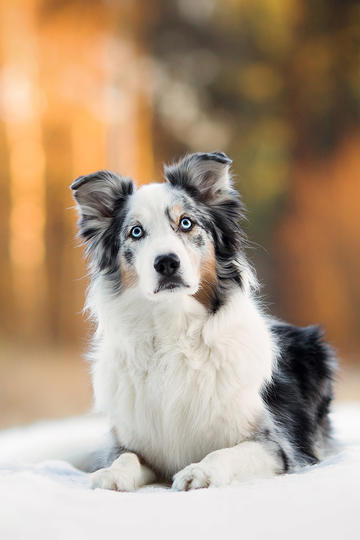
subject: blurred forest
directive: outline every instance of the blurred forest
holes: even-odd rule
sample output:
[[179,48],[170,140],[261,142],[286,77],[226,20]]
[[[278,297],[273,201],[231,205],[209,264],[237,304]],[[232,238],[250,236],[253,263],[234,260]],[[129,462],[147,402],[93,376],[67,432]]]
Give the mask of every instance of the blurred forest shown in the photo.
[[262,295],[273,314],[299,324],[322,323],[349,373],[359,364],[360,329],[360,5],[359,1],[258,0],[0,0],[0,239],[0,425],[22,422],[39,416],[68,414],[86,409],[90,399],[89,381],[80,352],[85,350],[90,330],[81,313],[87,281],[82,252],[74,238],[76,218],[68,186],[75,177],[106,167],[134,178],[139,184],[162,178],[162,164],[188,151],[224,150],[233,158],[235,179],[250,212],[246,227],[251,240],[249,253],[264,284]]

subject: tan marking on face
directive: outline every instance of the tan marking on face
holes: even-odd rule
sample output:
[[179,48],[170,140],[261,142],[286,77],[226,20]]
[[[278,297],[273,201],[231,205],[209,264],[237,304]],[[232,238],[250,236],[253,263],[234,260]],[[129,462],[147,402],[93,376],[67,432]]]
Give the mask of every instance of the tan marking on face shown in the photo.
[[214,248],[212,244],[210,244],[208,250],[207,256],[201,261],[200,266],[200,286],[198,291],[193,295],[195,299],[208,309],[211,305],[211,301],[213,297],[214,290],[217,282],[216,267],[216,261],[215,257]]
[[190,237],[191,238],[192,238],[196,235],[198,235],[198,228],[196,224],[194,224],[194,225],[190,231],[186,232],[186,235]]
[[120,264],[119,262],[121,277],[121,282],[123,287],[126,288],[130,288],[136,285],[137,281],[138,281],[138,277],[135,271],[131,266],[130,268],[128,264],[126,261],[123,257],[120,257]]
[[189,243],[190,244],[186,244],[186,249],[190,260],[193,267],[199,270],[201,264],[201,260],[199,250],[195,249],[194,246]]
[[180,219],[184,212],[184,210],[182,206],[177,204],[170,208],[169,213],[171,221],[177,226],[178,226]]

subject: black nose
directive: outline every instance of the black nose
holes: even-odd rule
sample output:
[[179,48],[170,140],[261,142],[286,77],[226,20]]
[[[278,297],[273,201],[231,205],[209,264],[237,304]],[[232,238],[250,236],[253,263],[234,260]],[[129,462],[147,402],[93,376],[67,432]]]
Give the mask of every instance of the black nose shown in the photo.
[[155,258],[154,265],[155,270],[160,274],[164,276],[168,277],[172,276],[176,272],[180,265],[180,261],[177,255],[173,253],[171,253],[164,255],[160,255]]

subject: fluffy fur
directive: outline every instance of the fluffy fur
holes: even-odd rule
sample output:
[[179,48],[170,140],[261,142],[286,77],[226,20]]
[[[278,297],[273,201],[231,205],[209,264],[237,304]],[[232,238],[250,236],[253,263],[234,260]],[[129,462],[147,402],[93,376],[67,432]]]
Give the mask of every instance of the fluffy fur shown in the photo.
[[316,327],[299,328],[270,319],[260,310],[255,293],[256,281],[244,253],[244,236],[239,224],[243,216],[243,206],[237,192],[233,189],[229,170],[231,161],[223,152],[191,154],[165,169],[165,183],[146,185],[137,190],[132,182],[109,171],[102,171],[77,179],[72,186],[80,215],[79,231],[86,244],[90,263],[91,283],[86,305],[97,325],[91,357],[96,407],[107,414],[111,422],[114,445],[106,458],[93,465],[93,486],[112,489],[133,490],[156,479],[171,481],[174,489],[183,490],[228,484],[232,481],[293,471],[306,464],[315,463],[330,446],[329,407],[332,395],[333,354]]

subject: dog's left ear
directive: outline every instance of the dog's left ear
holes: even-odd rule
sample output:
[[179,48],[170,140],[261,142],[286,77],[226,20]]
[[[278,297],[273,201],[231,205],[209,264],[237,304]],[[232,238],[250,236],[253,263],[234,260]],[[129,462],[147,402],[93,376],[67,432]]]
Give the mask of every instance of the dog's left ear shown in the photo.
[[169,166],[165,166],[165,177],[167,181],[173,185],[184,189],[194,197],[205,203],[212,204],[218,203],[229,195],[229,191],[232,189],[231,176],[229,171],[232,160],[223,152],[216,151],[211,153],[196,153],[188,155],[183,158],[178,162]]

